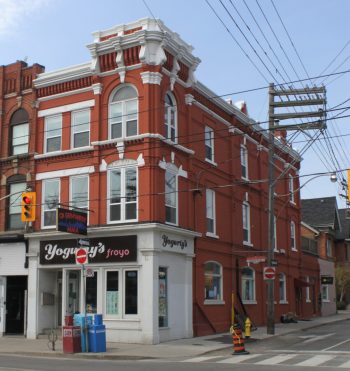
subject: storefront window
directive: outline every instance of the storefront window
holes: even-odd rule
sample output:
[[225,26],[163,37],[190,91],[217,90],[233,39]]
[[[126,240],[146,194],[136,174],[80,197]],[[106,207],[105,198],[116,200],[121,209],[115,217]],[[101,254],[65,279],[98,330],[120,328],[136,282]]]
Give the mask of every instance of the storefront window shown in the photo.
[[137,271],[125,271],[125,314],[128,315],[134,315],[138,313],[138,305],[137,301],[138,297],[138,276]]
[[97,272],[95,271],[93,277],[86,277],[86,312],[89,313],[97,313]]
[[167,279],[167,268],[161,267],[159,267],[159,327],[167,327],[168,325],[168,307],[167,298],[168,294],[167,290],[168,290],[167,284],[168,286]]
[[106,296],[106,315],[118,315],[119,313],[119,272],[117,271],[107,271],[106,280],[106,289],[107,287]]

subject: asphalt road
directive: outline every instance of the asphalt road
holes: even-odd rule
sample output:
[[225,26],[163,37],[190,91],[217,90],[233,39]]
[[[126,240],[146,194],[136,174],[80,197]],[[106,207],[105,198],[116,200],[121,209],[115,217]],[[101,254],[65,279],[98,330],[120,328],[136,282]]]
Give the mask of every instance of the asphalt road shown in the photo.
[[267,371],[282,371],[291,369],[317,371],[321,368],[326,371],[350,369],[350,320],[339,322],[282,336],[274,337],[260,341],[251,341],[246,343],[246,349],[251,354],[243,355],[232,355],[232,349],[222,350],[191,359],[186,359],[180,355],[175,359],[129,360],[121,360],[67,359],[63,357],[52,358],[0,355],[0,370],[15,371],[51,371],[66,370],[73,371],[78,370],[95,371],[99,369],[105,371],[127,371],[150,370],[154,371],[201,370],[218,370]]

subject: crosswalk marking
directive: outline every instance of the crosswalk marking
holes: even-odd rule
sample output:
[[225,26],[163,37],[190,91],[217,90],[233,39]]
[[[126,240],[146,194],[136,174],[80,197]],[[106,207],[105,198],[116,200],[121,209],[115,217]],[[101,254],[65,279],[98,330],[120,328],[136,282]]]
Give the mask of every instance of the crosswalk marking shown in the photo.
[[281,355],[276,356],[260,361],[255,363],[255,364],[262,365],[271,365],[278,364],[285,361],[293,358],[297,356],[294,354],[283,354]]
[[225,359],[217,362],[218,363],[231,364],[235,364],[240,363],[246,360],[250,359],[255,358],[262,355],[263,354],[248,354],[246,355],[241,355],[233,356],[230,358]]
[[338,366],[340,368],[350,368],[350,361],[348,361]]
[[197,362],[202,362],[215,359],[220,358],[222,357],[218,356],[202,356],[200,357],[193,358],[185,360],[181,361],[183,362],[188,362],[192,363]]
[[335,356],[327,355],[317,355],[315,356],[310,358],[306,360],[296,364],[296,366],[317,366],[330,360],[334,358],[335,358]]

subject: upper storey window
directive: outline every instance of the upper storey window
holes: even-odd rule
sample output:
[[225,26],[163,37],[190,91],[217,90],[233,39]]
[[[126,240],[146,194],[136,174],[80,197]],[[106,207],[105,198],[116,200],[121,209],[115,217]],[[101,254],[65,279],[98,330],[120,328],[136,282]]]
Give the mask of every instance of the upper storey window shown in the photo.
[[21,154],[28,153],[29,137],[29,117],[27,112],[23,109],[19,109],[12,115],[10,123],[11,125],[11,155],[16,155]]
[[136,90],[130,86],[125,86],[120,88],[111,96],[109,108],[109,138],[112,139],[126,137],[130,136],[137,135],[138,131],[138,99]]
[[81,110],[72,112],[72,148],[77,148],[87,146],[90,144],[90,110],[88,109]]
[[213,129],[207,126],[205,128],[205,158],[210,161],[213,162],[214,160],[214,133]]
[[165,115],[164,119],[165,129],[165,137],[173,142],[177,142],[177,119],[176,106],[176,102],[173,96],[169,93],[167,93],[165,97]]
[[248,154],[247,147],[243,145],[241,145],[240,149],[241,167],[241,174],[242,178],[247,179],[248,179]]
[[44,151],[45,153],[50,152],[59,151],[61,150],[62,132],[62,115],[55,115],[53,116],[49,116],[45,117],[45,146]]

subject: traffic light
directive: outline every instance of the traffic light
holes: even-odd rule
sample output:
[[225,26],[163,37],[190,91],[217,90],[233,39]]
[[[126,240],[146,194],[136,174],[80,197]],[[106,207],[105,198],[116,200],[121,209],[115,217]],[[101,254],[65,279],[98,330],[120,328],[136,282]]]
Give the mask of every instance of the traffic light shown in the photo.
[[22,193],[21,206],[21,218],[22,222],[30,222],[35,221],[36,205],[36,192],[24,192]]

